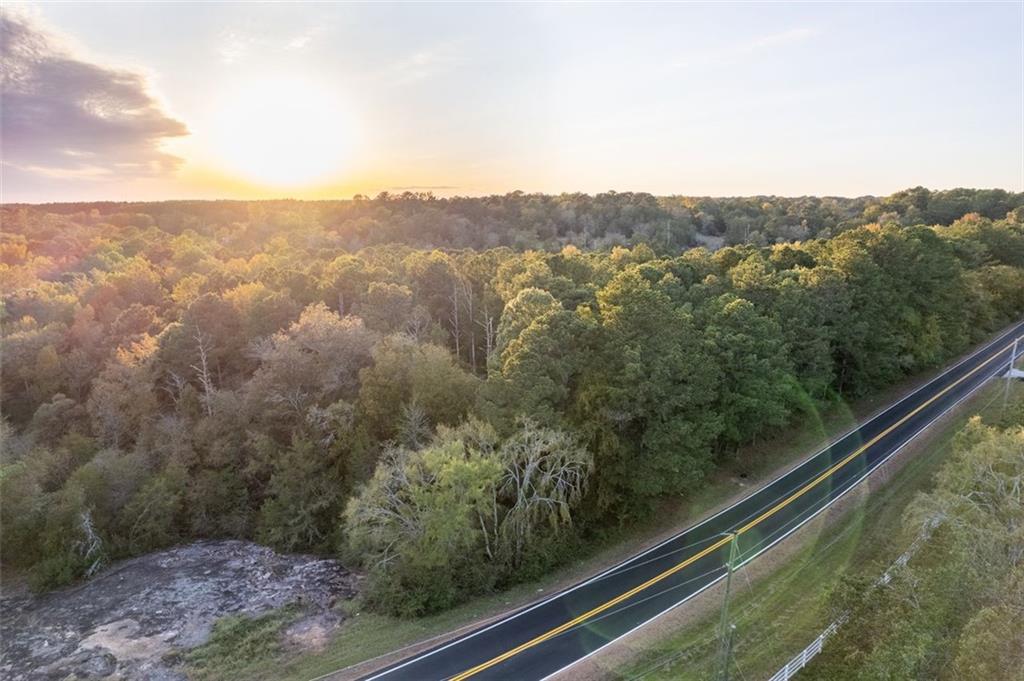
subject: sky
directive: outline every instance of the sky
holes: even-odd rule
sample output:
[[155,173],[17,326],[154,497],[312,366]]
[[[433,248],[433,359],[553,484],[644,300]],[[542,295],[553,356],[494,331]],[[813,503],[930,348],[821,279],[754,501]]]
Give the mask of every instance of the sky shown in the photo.
[[2,11],[1,201],[18,202],[200,198],[346,198],[358,193],[430,191],[438,195],[477,195],[510,192],[645,191],[660,195],[884,195],[910,186],[1024,188],[1024,3],[464,4],[256,3],[6,3]]

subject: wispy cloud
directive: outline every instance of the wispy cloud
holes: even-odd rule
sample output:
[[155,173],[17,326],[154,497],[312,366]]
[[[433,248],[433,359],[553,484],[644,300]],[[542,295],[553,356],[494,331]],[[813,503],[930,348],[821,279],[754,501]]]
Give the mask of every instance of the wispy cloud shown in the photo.
[[226,64],[232,64],[240,61],[248,55],[254,41],[252,37],[232,31],[227,31],[222,34],[217,49],[218,54],[222,62]]
[[173,171],[182,160],[161,150],[164,140],[189,134],[185,124],[167,114],[150,92],[145,77],[139,73],[93,63],[77,55],[25,13],[4,10],[0,12],[0,90],[3,98],[2,133],[4,148],[3,164],[34,175],[57,178],[141,177]]
[[458,63],[458,51],[453,43],[448,42],[439,44],[425,49],[419,50],[396,61],[387,70],[387,74],[392,82],[396,84],[405,84],[425,79],[447,70]]
[[324,26],[317,26],[308,29],[286,40],[284,44],[284,49],[291,51],[299,51],[307,49],[317,38],[325,32]]
[[279,36],[272,37],[264,33],[252,33],[231,29],[224,31],[221,35],[216,50],[222,62],[226,64],[233,64],[242,62],[254,54],[272,52],[296,52],[308,49],[325,30],[324,26],[314,26],[295,34],[283,37]]
[[686,56],[672,64],[672,68],[679,69],[730,65],[771,49],[804,42],[819,35],[818,29],[809,27],[800,27],[762,36],[746,41],[727,46],[721,49],[711,50]]
[[114,175],[113,169],[94,165],[84,165],[72,168],[47,167],[28,165],[13,165],[18,169],[41,177],[55,179],[97,180],[102,179],[111,179]]
[[813,28],[801,27],[782,32],[761,37],[748,44],[746,51],[747,53],[754,52],[761,49],[774,46],[795,43],[804,41],[817,35],[819,30]]

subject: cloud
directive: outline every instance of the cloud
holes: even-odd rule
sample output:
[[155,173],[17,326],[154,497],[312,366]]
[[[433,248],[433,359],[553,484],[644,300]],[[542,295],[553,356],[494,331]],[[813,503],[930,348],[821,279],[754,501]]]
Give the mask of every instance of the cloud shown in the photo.
[[813,28],[801,27],[759,37],[749,41],[732,45],[722,49],[688,55],[671,65],[674,69],[680,69],[700,67],[705,68],[709,67],[730,65],[741,61],[751,56],[770,49],[803,42],[818,35],[819,31]]
[[254,42],[254,38],[232,31],[228,31],[222,35],[220,44],[217,49],[222,62],[226,64],[232,64],[240,61],[247,56]]
[[307,49],[313,41],[325,32],[324,26],[316,26],[302,32],[287,40],[284,44],[284,49],[290,51],[299,51]]
[[764,36],[754,41],[747,46],[746,52],[753,52],[759,49],[779,45],[801,42],[818,34],[816,29],[806,28],[798,28],[770,35]]
[[391,82],[395,84],[405,84],[425,79],[447,70],[458,62],[456,45],[449,43],[443,43],[413,53],[393,63],[388,70]]
[[162,150],[164,140],[189,134],[185,125],[167,114],[150,93],[143,74],[93,63],[76,55],[28,15],[3,10],[0,14],[0,87],[2,95],[2,116],[3,164],[29,175],[63,179],[111,179],[153,176],[172,172],[183,160]]
[[251,57],[261,54],[273,54],[283,52],[300,52],[308,49],[325,31],[324,26],[315,26],[283,39],[263,33],[255,33],[233,30],[227,30],[222,33],[217,48],[217,52],[222,62],[229,65],[243,62]]

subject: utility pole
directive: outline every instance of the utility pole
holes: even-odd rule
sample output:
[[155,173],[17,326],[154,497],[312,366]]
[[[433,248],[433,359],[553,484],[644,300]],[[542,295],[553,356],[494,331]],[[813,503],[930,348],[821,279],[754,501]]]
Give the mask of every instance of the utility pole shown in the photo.
[[1014,379],[1014,370],[1017,353],[1019,338],[1014,341],[1012,348],[1011,354],[1005,378],[1005,384],[1003,406],[1004,413],[1008,402],[1011,381]]
[[729,556],[726,566],[727,570],[724,600],[722,610],[720,627],[721,641],[721,658],[719,680],[728,681],[729,677],[729,664],[731,657],[732,642],[735,625],[730,623],[728,619],[728,610],[731,592],[731,582],[734,569],[738,557],[737,532],[726,532],[731,538]]

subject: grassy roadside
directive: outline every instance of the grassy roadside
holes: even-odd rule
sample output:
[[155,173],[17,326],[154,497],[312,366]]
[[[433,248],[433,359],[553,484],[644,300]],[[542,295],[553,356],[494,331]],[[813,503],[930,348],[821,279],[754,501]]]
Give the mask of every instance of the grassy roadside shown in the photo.
[[[409,647],[424,647],[434,636],[438,641],[457,633],[563,587],[635,553],[737,499],[799,461],[932,375],[928,375],[912,378],[852,405],[837,404],[824,412],[805,415],[799,427],[790,428],[744,448],[731,457],[700,492],[684,500],[669,501],[646,523],[615,529],[580,560],[542,578],[499,593],[484,596],[443,613],[414,620],[404,620],[361,611],[358,601],[340,604],[348,619],[320,652],[289,650],[276,644],[276,631],[270,626],[255,627],[260,636],[246,644],[247,654],[241,657],[233,653],[230,636],[215,638],[192,655],[192,677],[199,679],[289,679],[303,681]],[[288,620],[273,618],[283,627]],[[257,642],[266,639],[262,649]]]
[[[733,677],[751,679],[768,678],[816,637],[830,623],[826,596],[844,573],[863,571],[875,577],[908,547],[913,538],[901,525],[903,513],[918,492],[931,489],[933,476],[951,453],[953,438],[972,415],[980,414],[987,419],[997,419],[1002,403],[1003,385],[993,382],[963,404],[941,426],[919,437],[899,473],[869,494],[864,494],[835,522],[826,525],[829,530],[811,537],[769,576],[752,581],[745,578],[745,567],[734,576],[730,619],[735,622]],[[607,679],[694,680],[716,678],[720,664],[717,610],[657,640],[645,640],[628,660],[601,670]],[[1016,386],[1011,399],[1024,399],[1024,387]]]

